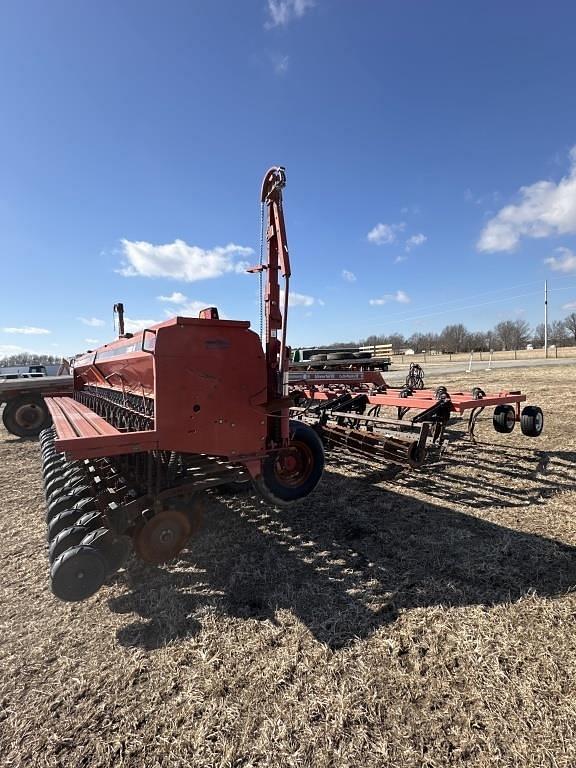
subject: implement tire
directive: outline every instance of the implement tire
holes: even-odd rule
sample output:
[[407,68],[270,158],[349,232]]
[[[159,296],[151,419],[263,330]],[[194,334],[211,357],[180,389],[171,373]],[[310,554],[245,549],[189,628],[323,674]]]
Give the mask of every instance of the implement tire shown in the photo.
[[276,506],[286,506],[309,495],[315,488],[322,477],[324,466],[324,451],[322,443],[316,432],[306,424],[292,420],[290,424],[290,444],[288,448],[267,457],[262,461],[262,472],[254,481],[256,489],[265,501]]
[[38,436],[41,432],[52,424],[51,416],[44,401],[40,396],[30,395],[22,395],[7,401],[2,416],[3,423],[8,432],[19,437],[30,438]]

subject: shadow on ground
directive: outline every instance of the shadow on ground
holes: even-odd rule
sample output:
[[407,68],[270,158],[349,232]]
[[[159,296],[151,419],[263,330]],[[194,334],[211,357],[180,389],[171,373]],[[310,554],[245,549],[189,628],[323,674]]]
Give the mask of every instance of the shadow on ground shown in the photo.
[[[109,601],[111,610],[140,617],[117,632],[120,644],[154,649],[174,640],[195,634],[200,629],[199,611],[206,610],[222,615],[274,622],[278,609],[289,609],[310,631],[317,640],[336,650],[359,638],[366,638],[381,625],[394,621],[401,609],[432,606],[491,606],[516,600],[531,592],[543,597],[560,595],[576,585],[576,548],[539,536],[515,531],[439,504],[422,501],[356,477],[327,470],[320,489],[308,499],[288,510],[273,510],[247,496],[215,497],[200,535],[174,565],[156,569],[135,562],[117,577],[125,584],[127,594]],[[444,482],[430,488],[430,475],[424,483],[428,494],[453,498]],[[498,447],[487,447],[485,459],[506,475],[498,458]],[[522,501],[506,488],[500,488],[499,506]],[[573,463],[574,454],[554,455],[560,467]],[[536,457],[530,471],[536,471],[543,459]],[[488,505],[492,497],[484,495],[482,503]]]

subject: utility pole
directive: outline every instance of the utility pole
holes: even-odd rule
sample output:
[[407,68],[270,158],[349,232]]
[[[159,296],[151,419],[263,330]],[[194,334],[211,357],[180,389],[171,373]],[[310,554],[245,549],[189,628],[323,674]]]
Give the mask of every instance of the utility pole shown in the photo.
[[547,358],[548,342],[548,329],[547,325],[548,313],[548,295],[547,280],[545,280],[544,291],[544,342],[545,358]]

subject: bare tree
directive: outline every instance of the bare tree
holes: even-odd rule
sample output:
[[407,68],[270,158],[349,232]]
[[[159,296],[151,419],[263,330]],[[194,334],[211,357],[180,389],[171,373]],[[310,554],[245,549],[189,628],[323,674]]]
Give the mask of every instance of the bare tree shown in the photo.
[[452,353],[467,351],[468,347],[469,332],[463,324],[453,324],[445,327],[440,335],[440,342],[444,351]]
[[557,346],[563,346],[567,344],[569,340],[569,335],[564,321],[558,321],[558,320],[551,323],[549,335],[549,341]]
[[514,321],[510,320],[499,322],[494,329],[494,335],[501,346],[503,350],[511,350],[523,348],[531,337],[530,328],[527,322],[519,319]]
[[565,327],[576,343],[576,313],[573,312],[567,316],[564,321]]

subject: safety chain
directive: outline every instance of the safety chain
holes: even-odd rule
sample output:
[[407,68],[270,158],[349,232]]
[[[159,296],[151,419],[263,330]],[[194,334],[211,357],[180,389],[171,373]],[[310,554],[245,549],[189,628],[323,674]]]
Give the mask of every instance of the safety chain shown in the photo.
[[[263,334],[263,272],[261,268],[259,274],[259,294],[260,316],[260,335],[261,343],[264,343]],[[261,202],[260,221],[260,261],[259,259],[260,268],[263,264],[263,251],[264,229],[264,202]]]

